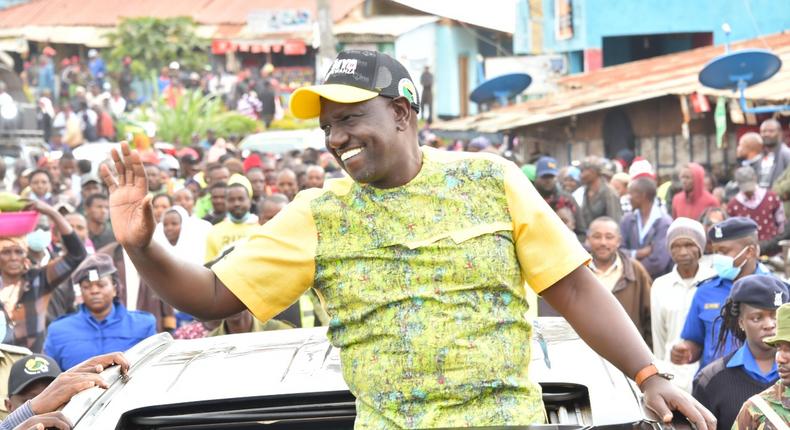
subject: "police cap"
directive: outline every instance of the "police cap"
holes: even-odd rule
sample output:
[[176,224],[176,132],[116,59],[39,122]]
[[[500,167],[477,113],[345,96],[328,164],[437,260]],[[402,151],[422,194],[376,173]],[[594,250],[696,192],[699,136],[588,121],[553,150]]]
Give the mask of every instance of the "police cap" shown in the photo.
[[745,217],[732,217],[713,225],[708,232],[708,237],[711,242],[721,242],[745,237],[756,233],[758,229],[756,222],[749,218]]
[[787,284],[772,276],[755,274],[756,275],[749,275],[737,280],[734,284],[730,293],[730,298],[733,302],[744,303],[763,309],[775,309],[786,303],[790,300],[790,295]]

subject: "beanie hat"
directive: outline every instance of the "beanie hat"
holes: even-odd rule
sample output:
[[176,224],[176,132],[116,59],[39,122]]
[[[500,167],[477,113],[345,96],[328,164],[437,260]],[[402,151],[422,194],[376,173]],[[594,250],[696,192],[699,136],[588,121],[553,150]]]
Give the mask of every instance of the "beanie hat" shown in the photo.
[[257,153],[253,153],[244,160],[243,166],[243,170],[245,174],[252,168],[259,168],[263,166],[262,161],[260,157]]
[[673,242],[678,239],[685,238],[692,240],[700,249],[700,256],[704,253],[706,242],[706,236],[704,228],[698,221],[688,218],[681,217],[674,220],[669,227],[667,231],[667,247],[671,248]]
[[642,157],[636,157],[630,167],[629,171],[632,181],[641,177],[646,177],[655,180],[656,176],[652,166],[650,162]]

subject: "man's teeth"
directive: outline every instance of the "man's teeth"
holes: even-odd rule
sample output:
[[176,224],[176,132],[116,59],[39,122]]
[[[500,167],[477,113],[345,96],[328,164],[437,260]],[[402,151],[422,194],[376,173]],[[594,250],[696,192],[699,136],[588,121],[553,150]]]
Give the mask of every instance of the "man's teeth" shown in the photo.
[[344,162],[350,158],[355,156],[362,152],[362,148],[356,148],[345,152],[341,154],[341,160]]

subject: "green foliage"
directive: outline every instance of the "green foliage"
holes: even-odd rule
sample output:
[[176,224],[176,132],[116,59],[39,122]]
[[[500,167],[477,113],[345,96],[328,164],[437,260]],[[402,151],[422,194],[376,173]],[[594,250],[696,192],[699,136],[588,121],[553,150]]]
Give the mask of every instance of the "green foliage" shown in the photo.
[[198,91],[185,91],[174,109],[166,104],[165,100],[160,98],[153,103],[151,111],[144,114],[154,121],[157,127],[157,137],[164,141],[173,143],[190,144],[193,133],[204,137],[208,129],[213,129],[218,137],[226,137],[232,134],[243,135],[258,131],[263,125],[259,122],[233,111],[226,111],[222,102],[218,97],[205,96]]
[[207,49],[210,44],[208,40],[198,37],[196,33],[196,23],[189,17],[180,17],[163,19],[150,17],[124,18],[115,31],[107,36],[112,47],[109,53],[109,59],[108,66],[111,72],[118,72],[121,66],[123,58],[127,56],[132,58],[132,72],[139,77],[146,77],[150,71],[158,71],[173,61],[178,61],[183,68],[195,70],[202,67],[207,62]]

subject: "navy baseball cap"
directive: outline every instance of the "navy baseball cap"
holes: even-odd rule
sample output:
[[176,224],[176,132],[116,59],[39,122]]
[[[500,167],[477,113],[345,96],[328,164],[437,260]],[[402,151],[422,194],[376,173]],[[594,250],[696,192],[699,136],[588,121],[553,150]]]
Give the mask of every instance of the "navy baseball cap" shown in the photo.
[[790,299],[790,295],[787,284],[772,276],[755,274],[746,276],[738,280],[734,283],[730,294],[730,298],[733,302],[744,303],[763,309],[776,309],[785,303]]
[[551,157],[545,156],[540,158],[539,158],[536,164],[536,175],[538,178],[546,175],[550,175],[557,176],[558,172],[557,168],[558,164],[556,160]]
[[408,99],[412,108],[418,113],[420,107],[417,89],[407,70],[400,62],[381,52],[366,50],[347,50],[339,53],[325,77],[323,84],[298,88],[290,97],[290,110],[295,117],[302,119],[310,119],[320,115],[320,99],[324,98],[334,102],[347,104],[360,102],[383,96],[391,98],[404,97]]
[[732,217],[713,225],[708,232],[708,238],[713,242],[719,242],[741,238],[756,233],[758,229],[756,222],[749,218],[745,217]]
[[44,379],[54,380],[62,372],[56,361],[48,356],[40,354],[32,354],[17,360],[12,366],[9,373],[8,384],[8,395],[15,395],[20,393],[33,382]]

